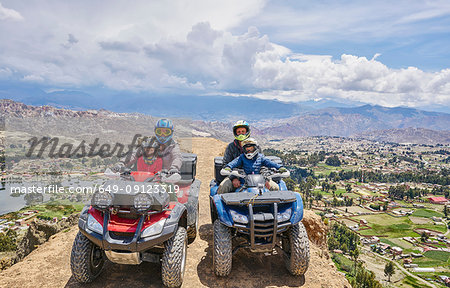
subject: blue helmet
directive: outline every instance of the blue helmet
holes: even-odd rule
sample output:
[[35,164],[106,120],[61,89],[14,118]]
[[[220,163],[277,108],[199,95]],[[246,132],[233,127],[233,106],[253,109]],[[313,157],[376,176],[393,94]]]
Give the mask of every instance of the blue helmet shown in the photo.
[[157,140],[160,144],[164,144],[171,140],[172,139],[173,131],[173,124],[171,120],[169,119],[164,119],[166,118],[158,120],[155,126],[155,135]]

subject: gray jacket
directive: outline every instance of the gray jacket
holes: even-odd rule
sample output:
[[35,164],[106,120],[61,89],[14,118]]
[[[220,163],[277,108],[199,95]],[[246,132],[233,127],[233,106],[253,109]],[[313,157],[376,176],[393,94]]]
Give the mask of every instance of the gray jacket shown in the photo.
[[173,140],[172,140],[167,144],[161,145],[158,152],[158,157],[162,157],[163,163],[163,169],[176,169],[180,171],[182,165],[182,161],[180,148],[178,144]]

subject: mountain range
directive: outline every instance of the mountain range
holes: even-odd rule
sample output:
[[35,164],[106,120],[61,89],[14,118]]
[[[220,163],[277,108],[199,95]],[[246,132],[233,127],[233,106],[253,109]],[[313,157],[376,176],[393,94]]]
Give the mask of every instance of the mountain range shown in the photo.
[[[252,129],[252,135],[267,139],[294,137],[322,136],[358,137],[372,140],[402,143],[406,142],[411,143],[425,144],[450,143],[450,113],[429,112],[411,108],[389,108],[375,105],[363,105],[356,107],[335,107],[299,112],[288,118],[276,118],[276,113],[272,114],[272,118],[250,118],[251,112],[244,116],[239,114],[233,114],[234,109],[230,111],[230,119],[226,121],[217,121],[213,119],[178,122],[184,124],[178,128],[186,132],[192,130],[195,136],[211,136],[223,140],[232,139],[232,120],[241,117],[250,122]],[[48,106],[32,106],[10,100],[0,100],[0,112],[2,116],[27,117],[78,117],[84,121],[88,119],[112,124],[105,124],[106,129],[117,127],[136,127],[136,132],[144,130],[150,133],[152,129],[148,123],[156,120],[155,116],[151,117],[147,114],[131,113],[119,113],[106,110],[89,110],[79,111]],[[254,106],[267,104],[256,100]],[[246,105],[251,105],[252,99],[247,99]],[[296,107],[291,107],[290,113],[294,114]],[[264,108],[270,111],[270,105]],[[231,100],[239,102],[239,98]],[[202,109],[207,109],[205,104]],[[286,104],[278,102],[282,106]]]
[[304,113],[298,116],[272,121],[267,121],[260,126],[261,133],[280,137],[325,135],[326,136],[342,136],[346,137],[362,133],[378,130],[410,128],[424,128],[439,131],[445,131],[450,129],[450,114],[435,112],[429,112],[411,108],[400,108],[402,107],[391,108],[375,105],[363,105],[363,106],[347,108],[326,108]]

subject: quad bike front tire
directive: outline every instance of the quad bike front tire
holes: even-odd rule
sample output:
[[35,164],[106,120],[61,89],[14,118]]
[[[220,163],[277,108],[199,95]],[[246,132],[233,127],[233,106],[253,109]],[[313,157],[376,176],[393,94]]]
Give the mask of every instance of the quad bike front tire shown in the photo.
[[226,276],[230,274],[232,266],[232,238],[230,229],[224,225],[218,219],[214,221],[213,239],[214,237],[213,256],[213,263],[214,273],[218,276]]
[[161,268],[162,274],[162,280],[163,284],[167,287],[180,287],[183,281],[186,263],[187,247],[187,233],[184,227],[179,226],[174,236],[168,240],[164,244],[164,250],[162,258],[162,264]]
[[188,243],[189,244],[193,243],[195,240],[198,232],[199,214],[199,204],[197,204],[197,209],[195,212],[196,214],[196,218],[195,223],[188,227],[187,231]]
[[99,247],[93,243],[84,235],[79,231],[74,241],[71,253],[70,263],[72,274],[75,280],[81,283],[88,283],[93,281],[100,274],[104,264],[105,260],[104,251]]
[[282,242],[282,247],[284,251],[284,258],[286,267],[292,275],[297,276],[304,275],[308,269],[310,257],[310,253],[309,242],[306,230],[302,222],[300,222],[297,224],[292,226],[287,233],[286,238]]

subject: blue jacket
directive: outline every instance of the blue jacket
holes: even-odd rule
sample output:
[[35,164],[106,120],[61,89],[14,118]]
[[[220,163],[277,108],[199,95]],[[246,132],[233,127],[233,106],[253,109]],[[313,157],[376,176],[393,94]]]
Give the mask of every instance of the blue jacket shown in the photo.
[[237,168],[243,168],[246,174],[260,174],[260,170],[262,166],[266,166],[265,167],[278,169],[282,167],[282,166],[274,162],[273,162],[260,153],[258,153],[258,155],[252,159],[250,160],[246,158],[244,154],[242,154],[226,165],[226,167],[228,167],[232,169]]

